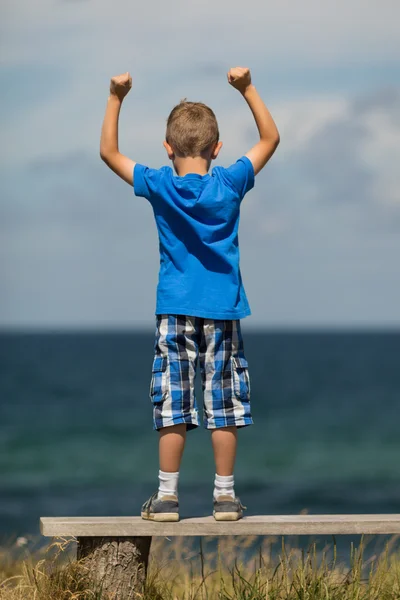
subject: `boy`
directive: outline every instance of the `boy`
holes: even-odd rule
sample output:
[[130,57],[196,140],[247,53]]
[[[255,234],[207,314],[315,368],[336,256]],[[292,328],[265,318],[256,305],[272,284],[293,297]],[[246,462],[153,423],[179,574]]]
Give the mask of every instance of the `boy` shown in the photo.
[[204,426],[210,430],[216,468],[213,496],[213,515],[216,520],[239,520],[245,508],[235,495],[233,473],[237,443],[237,428],[253,424],[250,408],[250,382],[239,320],[251,314],[242,282],[239,264],[238,229],[240,204],[244,196],[254,185],[254,177],[272,156],[280,140],[276,125],[252,82],[249,68],[235,67],[228,72],[228,82],[241,93],[252,111],[261,138],[250,150],[227,169],[217,166],[208,174],[211,161],[216,159],[222,146],[215,116],[212,110],[202,103],[181,101],[169,114],[164,146],[177,176],[168,165],[158,169],[151,169],[124,156],[118,151],[118,118],[123,99],[133,83],[128,72],[111,79],[109,96],[101,134],[100,153],[102,159],[112,170],[134,188],[135,195],[147,198],[152,205],[159,236],[160,268],[157,292],[155,354],[153,362],[150,395],[153,405],[153,429],[159,431],[159,488],[142,506],[141,518],[157,521],[179,521],[178,485],[179,469],[186,438],[186,431],[199,426],[197,406],[194,394],[194,378],[199,358],[204,398]]

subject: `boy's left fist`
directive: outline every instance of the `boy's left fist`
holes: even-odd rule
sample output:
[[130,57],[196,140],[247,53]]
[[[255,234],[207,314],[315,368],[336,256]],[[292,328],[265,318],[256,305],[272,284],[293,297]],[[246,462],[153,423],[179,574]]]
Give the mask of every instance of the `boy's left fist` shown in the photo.
[[111,78],[110,87],[110,93],[118,97],[122,101],[124,97],[128,94],[132,86],[132,79],[128,71],[125,73]]

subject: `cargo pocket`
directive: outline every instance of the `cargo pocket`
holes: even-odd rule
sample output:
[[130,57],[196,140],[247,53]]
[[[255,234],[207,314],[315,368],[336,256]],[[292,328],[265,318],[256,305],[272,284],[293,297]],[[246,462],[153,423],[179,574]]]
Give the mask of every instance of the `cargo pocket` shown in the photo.
[[248,368],[248,364],[247,360],[243,357],[236,356],[232,356],[231,359],[232,364],[232,368],[233,388],[235,395],[243,401],[250,401],[250,380]]
[[169,386],[168,381],[168,356],[156,356],[153,361],[151,382],[149,395],[152,402],[157,403],[163,402],[166,398],[168,394],[168,390]]

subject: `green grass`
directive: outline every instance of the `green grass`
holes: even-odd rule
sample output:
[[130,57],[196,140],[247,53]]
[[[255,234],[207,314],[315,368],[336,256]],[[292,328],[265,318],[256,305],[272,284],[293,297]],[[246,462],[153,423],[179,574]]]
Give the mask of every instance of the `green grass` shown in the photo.
[[[240,559],[244,549],[249,554],[256,538],[249,536],[221,536],[218,540],[217,551],[206,549],[214,538],[200,538],[200,548],[193,547],[193,540],[184,538],[153,538],[146,588],[137,598],[150,600],[400,600],[400,551],[392,549],[400,535],[391,537],[379,554],[372,553],[368,560],[363,560],[367,539],[372,540],[374,536],[361,536],[359,546],[350,545],[347,566],[338,559],[335,537],[332,546],[327,546],[321,551],[317,549],[317,542],[312,542],[306,550],[288,547],[283,536],[265,538],[249,560]],[[0,547],[0,600],[113,600],[113,596],[104,594],[86,581],[84,561],[77,562],[75,558],[76,540],[56,538],[48,546],[36,551],[31,540],[25,543],[23,537],[18,544],[10,542],[9,547]],[[271,557],[272,545],[278,542],[277,560]]]

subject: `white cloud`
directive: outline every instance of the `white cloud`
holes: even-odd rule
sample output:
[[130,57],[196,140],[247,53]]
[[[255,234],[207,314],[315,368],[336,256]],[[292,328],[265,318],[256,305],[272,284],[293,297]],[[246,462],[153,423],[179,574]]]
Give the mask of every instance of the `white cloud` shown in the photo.
[[300,147],[308,143],[319,130],[327,123],[344,115],[349,101],[344,96],[330,97],[323,95],[319,97],[314,95],[310,97],[304,97],[299,100],[285,101],[280,103],[274,110],[274,118],[278,124],[282,139],[285,152],[298,152]]

